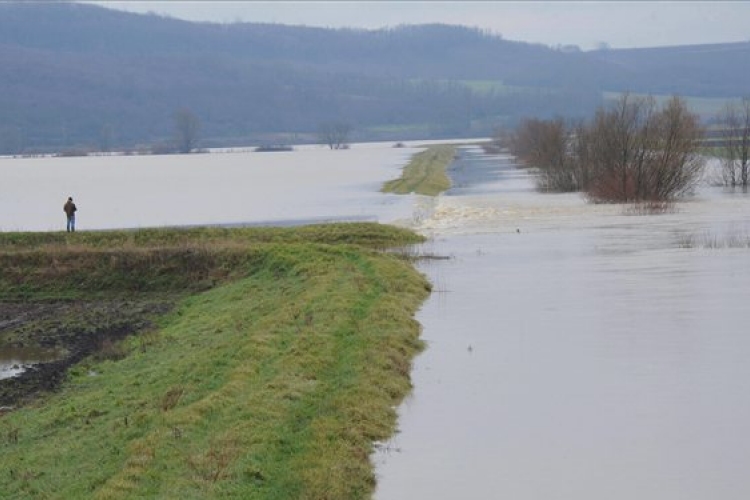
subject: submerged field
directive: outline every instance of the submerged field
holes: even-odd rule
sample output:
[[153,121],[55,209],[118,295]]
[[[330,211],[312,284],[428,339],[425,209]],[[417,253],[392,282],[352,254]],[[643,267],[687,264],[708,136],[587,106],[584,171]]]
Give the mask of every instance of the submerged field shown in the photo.
[[395,408],[410,388],[409,375],[412,357],[420,350],[419,327],[412,317],[431,287],[407,260],[384,250],[419,243],[422,239],[409,231],[375,224],[337,224],[284,229],[210,229],[51,233],[7,233],[0,235],[0,303],[9,317],[0,330],[0,346],[56,343],[72,361],[64,376],[32,397],[5,393],[15,408],[0,417],[0,490],[8,498],[175,498],[352,499],[369,497],[375,485],[370,456],[375,443],[394,433]]

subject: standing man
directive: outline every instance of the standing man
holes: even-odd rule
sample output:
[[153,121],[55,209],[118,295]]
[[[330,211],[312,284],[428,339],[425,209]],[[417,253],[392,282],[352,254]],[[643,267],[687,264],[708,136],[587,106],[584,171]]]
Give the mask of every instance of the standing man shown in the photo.
[[78,209],[70,196],[65,204],[63,209],[66,214],[67,218],[67,232],[75,232],[75,213]]

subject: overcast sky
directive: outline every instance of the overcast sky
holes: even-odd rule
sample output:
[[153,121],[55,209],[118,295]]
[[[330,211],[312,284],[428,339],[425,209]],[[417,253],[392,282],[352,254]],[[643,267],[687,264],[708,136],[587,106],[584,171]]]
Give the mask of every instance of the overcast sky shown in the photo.
[[635,1],[627,2],[605,1],[428,1],[405,1],[389,0],[367,1],[211,1],[107,1],[93,2],[107,7],[139,12],[151,12],[189,20],[219,22],[260,22],[327,27],[351,27],[373,29],[405,24],[444,23],[484,28],[501,35],[506,39],[546,44],[551,46],[574,44],[586,50],[604,43],[616,48],[750,41],[750,2],[736,1]]

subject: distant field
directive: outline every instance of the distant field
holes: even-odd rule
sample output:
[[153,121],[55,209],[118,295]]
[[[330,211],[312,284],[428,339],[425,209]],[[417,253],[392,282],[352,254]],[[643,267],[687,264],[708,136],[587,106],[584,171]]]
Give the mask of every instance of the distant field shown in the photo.
[[554,93],[556,89],[551,88],[505,85],[502,81],[486,80],[460,80],[457,82],[466,86],[475,92],[488,94],[493,92],[500,95],[510,95],[522,93],[528,93],[532,92],[537,93]]
[[[720,113],[723,107],[727,104],[728,100],[724,98],[708,98],[688,96],[680,96],[686,101],[690,110],[705,119],[709,119],[714,117]],[[621,97],[624,93],[616,92],[603,92],[603,99],[605,103],[616,100]],[[670,95],[652,95],[660,106],[673,96]],[[647,94],[630,94],[637,97],[647,97]]]
[[374,133],[405,134],[416,133],[414,132],[424,133],[430,130],[431,125],[427,123],[415,123],[413,124],[402,124],[380,125],[367,128],[368,131]]
[[481,80],[461,79],[457,80],[441,79],[434,80],[412,79],[409,81],[414,84],[433,84],[442,85],[447,87],[457,85],[464,86],[473,91],[479,94],[489,94],[494,92],[497,95],[511,95],[520,93],[537,92],[548,92],[553,93],[557,89],[549,88],[508,85],[501,80]]

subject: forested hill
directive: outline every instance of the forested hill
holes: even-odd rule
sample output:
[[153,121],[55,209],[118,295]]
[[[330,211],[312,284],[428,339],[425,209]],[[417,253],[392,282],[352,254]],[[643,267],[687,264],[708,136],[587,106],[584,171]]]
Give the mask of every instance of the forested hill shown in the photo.
[[[684,57],[678,52],[649,52],[609,51],[585,53],[511,41],[475,29],[441,25],[409,26],[374,31],[297,27],[263,24],[228,24],[193,23],[151,15],[136,15],[80,3],[0,3],[0,154],[77,148],[110,149],[169,141],[174,131],[173,113],[186,107],[199,118],[203,146],[248,144],[311,138],[322,122],[346,122],[354,127],[355,139],[421,138],[489,134],[496,126],[511,124],[521,116],[586,116],[600,101],[602,91],[653,91],[719,97],[739,95],[747,85],[738,79],[738,63],[717,72],[717,58]],[[749,43],[736,46],[747,57]]]
[[592,52],[588,55],[593,59],[616,67],[622,72],[614,79],[605,84],[613,89],[651,93],[674,94],[701,97],[734,97],[750,95],[750,65],[745,62],[750,60],[750,42],[635,49],[606,50]]
[[561,57],[560,53],[543,46],[509,41],[465,27],[438,25],[405,26],[393,29],[372,31],[343,29],[329,29],[266,24],[232,24],[192,23],[151,15],[139,15],[78,4],[0,4],[0,43],[24,48],[101,57],[222,57],[224,62],[263,62],[316,68],[321,70],[403,78],[501,79],[529,74],[534,78],[544,74],[566,72],[565,66],[573,63],[578,71],[594,68],[581,56]]

